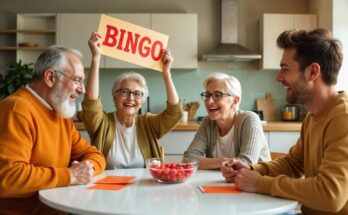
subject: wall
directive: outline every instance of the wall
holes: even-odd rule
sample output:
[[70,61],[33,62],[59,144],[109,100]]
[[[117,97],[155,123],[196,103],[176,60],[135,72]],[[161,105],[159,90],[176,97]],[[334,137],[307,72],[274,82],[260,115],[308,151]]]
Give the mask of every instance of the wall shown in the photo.
[[344,57],[343,62],[338,78],[338,82],[336,88],[339,90],[348,90],[348,45],[348,18],[347,14],[348,6],[348,1],[344,0],[310,0],[310,11],[318,14],[319,20],[319,27],[327,29],[332,31],[334,37],[339,39],[343,45],[343,53]]
[[343,51],[344,59],[340,72],[338,79],[337,89],[340,90],[344,90],[348,91],[348,18],[347,14],[348,8],[348,1],[346,0],[334,0],[333,3],[333,35],[338,38],[342,42],[343,46]]
[[[11,13],[55,13],[72,12],[76,13],[99,12],[113,12],[138,13],[142,12],[161,13],[198,13],[198,51],[199,55],[211,49],[220,42],[220,1],[216,0],[168,0],[164,1],[156,0],[148,0],[144,1],[132,0],[123,1],[97,0],[68,0],[52,1],[48,4],[46,0],[37,0],[33,1],[21,0],[13,0],[0,3],[0,14]],[[283,88],[280,84],[276,83],[275,79],[276,71],[259,71],[257,62],[245,63],[238,62],[224,63],[199,62],[199,67],[196,71],[176,70],[173,71],[173,79],[180,95],[187,100],[197,100],[201,102],[201,107],[198,112],[198,115],[205,115],[205,110],[198,94],[202,91],[202,82],[207,75],[212,72],[224,72],[236,76],[241,82],[243,90],[241,109],[250,110],[255,109],[255,98],[264,97],[265,92],[272,92],[278,108],[285,103]],[[259,44],[258,42],[259,38],[258,21],[263,13],[307,13],[309,10],[309,4],[308,0],[238,0],[239,20],[239,43],[257,52]],[[149,84],[151,100],[151,111],[159,111],[163,108],[165,99],[165,93],[159,89],[163,89],[160,73],[147,70],[137,70],[145,76]],[[122,71],[118,70],[102,70],[101,80],[103,83],[101,86],[101,95],[103,99],[103,103],[107,111],[111,111],[114,109],[111,100],[110,91],[113,79]]]

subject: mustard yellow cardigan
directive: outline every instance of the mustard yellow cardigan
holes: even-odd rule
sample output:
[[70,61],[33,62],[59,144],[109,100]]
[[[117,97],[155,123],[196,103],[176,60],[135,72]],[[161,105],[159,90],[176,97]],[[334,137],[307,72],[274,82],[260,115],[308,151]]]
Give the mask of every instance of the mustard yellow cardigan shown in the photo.
[[[181,101],[177,104],[173,105],[168,104],[165,110],[158,114],[148,113],[137,116],[135,120],[136,126],[136,131],[138,143],[144,159],[155,157],[161,157],[160,148],[158,140],[174,128],[182,118],[183,112]],[[91,100],[85,97],[82,103],[83,115],[84,122],[92,143],[95,146],[107,157],[108,153],[115,138],[116,134],[114,112],[107,113],[103,111],[100,99],[96,100]]]

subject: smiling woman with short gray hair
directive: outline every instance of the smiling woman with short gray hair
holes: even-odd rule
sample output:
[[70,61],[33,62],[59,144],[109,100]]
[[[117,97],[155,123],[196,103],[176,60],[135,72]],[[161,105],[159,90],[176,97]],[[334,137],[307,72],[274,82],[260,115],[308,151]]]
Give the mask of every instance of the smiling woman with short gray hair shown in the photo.
[[238,79],[223,73],[213,73],[207,77],[203,84],[205,91],[201,93],[208,115],[203,120],[192,142],[184,154],[184,158],[194,158],[200,160],[199,169],[219,169],[222,162],[229,159],[236,158],[250,164],[260,161],[267,161],[271,159],[267,141],[264,135],[260,119],[256,114],[250,111],[243,111],[239,110],[239,106],[242,92],[240,83]]

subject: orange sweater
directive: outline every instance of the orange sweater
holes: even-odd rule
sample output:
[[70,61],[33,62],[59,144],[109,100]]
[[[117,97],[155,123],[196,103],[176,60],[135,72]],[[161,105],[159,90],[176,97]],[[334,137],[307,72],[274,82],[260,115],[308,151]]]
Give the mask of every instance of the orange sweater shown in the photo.
[[37,197],[38,190],[70,185],[70,176],[68,167],[73,160],[83,161],[89,159],[94,165],[94,166],[97,175],[105,168],[105,160],[103,156],[96,148],[91,146],[80,134],[76,129],[71,119],[64,119],[58,115],[55,111],[49,109],[45,106],[25,88],[22,88],[13,94],[0,102],[0,214],[36,214],[40,211],[41,204]]

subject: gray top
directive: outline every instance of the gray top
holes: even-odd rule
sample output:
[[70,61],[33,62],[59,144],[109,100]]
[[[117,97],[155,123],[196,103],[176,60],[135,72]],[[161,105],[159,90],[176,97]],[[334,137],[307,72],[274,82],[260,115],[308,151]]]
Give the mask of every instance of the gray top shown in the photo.
[[[267,141],[264,135],[260,119],[254,112],[248,111],[237,111],[235,118],[233,139],[235,146],[235,154],[237,158],[249,164],[256,163],[260,161],[267,161],[271,160],[270,152],[269,150]],[[218,136],[218,127],[217,122],[206,117],[202,122],[192,142],[184,154],[184,158],[193,158],[200,159],[204,157],[213,158],[213,150],[217,144]]]

